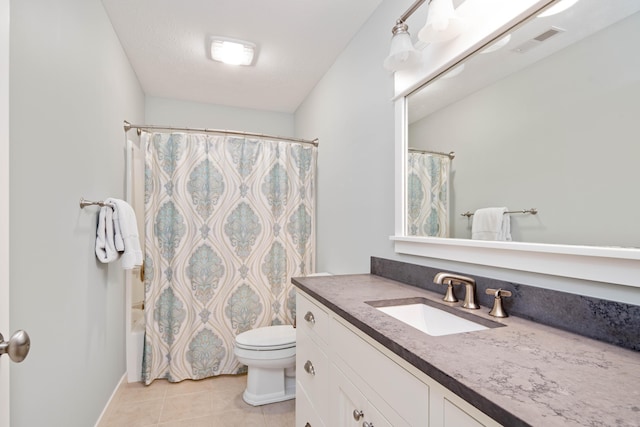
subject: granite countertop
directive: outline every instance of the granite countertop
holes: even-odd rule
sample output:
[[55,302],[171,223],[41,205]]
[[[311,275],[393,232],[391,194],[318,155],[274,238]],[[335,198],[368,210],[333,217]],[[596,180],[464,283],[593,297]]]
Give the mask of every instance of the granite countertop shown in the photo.
[[458,307],[460,303],[449,304],[442,302],[442,295],[373,275],[362,275],[293,278],[294,284],[387,348],[500,423],[508,427],[523,426],[640,426],[640,353],[597,341],[516,317],[497,319],[490,316],[486,307],[476,310],[455,309],[501,323],[506,326],[474,332],[443,336],[429,336],[379,311],[364,302],[419,297]]

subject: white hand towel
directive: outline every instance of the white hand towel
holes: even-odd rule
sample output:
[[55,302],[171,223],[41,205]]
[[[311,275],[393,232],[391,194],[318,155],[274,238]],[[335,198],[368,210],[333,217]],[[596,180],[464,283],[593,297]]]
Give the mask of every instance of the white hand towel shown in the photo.
[[113,208],[105,206],[100,209],[98,220],[95,249],[97,258],[103,263],[108,263],[116,260],[119,256],[115,246],[113,224]]
[[113,219],[114,225],[114,230],[119,236],[114,239],[114,244],[119,241],[122,246],[121,252],[123,252],[122,257],[122,267],[125,269],[133,269],[134,267],[141,266],[143,261],[143,256],[140,244],[136,218],[134,210],[125,200],[109,198],[104,201],[113,205],[114,209]]
[[505,207],[499,207],[497,208],[485,208],[476,210],[473,217],[472,230],[472,239],[477,240],[488,240],[511,241],[510,226],[510,218],[508,214],[504,214],[509,210]]

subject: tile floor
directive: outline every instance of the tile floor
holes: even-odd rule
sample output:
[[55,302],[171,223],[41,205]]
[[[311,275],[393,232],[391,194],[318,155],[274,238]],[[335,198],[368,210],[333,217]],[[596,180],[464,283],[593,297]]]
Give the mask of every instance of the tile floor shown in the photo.
[[229,375],[194,381],[186,380],[179,383],[170,383],[165,380],[156,380],[149,386],[145,386],[140,383],[125,383],[121,385],[104,415],[98,427],[233,427],[237,426],[268,427],[293,427],[295,423],[295,400],[254,407],[245,403],[241,398],[246,384],[246,375],[233,376]]

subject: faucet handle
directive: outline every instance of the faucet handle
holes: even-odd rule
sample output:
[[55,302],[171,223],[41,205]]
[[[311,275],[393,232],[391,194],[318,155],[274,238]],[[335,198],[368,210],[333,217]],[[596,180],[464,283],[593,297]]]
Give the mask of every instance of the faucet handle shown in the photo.
[[447,289],[444,298],[443,296],[443,301],[450,302],[455,303],[453,302],[458,302],[458,300],[454,293],[453,288],[453,281],[450,279],[444,279],[443,284],[447,285]]
[[509,315],[504,311],[502,303],[502,297],[512,297],[512,292],[507,290],[499,289],[494,289],[488,288],[490,289],[486,289],[485,293],[489,295],[494,295],[495,298],[493,307],[489,313],[489,315],[500,318],[505,318]]

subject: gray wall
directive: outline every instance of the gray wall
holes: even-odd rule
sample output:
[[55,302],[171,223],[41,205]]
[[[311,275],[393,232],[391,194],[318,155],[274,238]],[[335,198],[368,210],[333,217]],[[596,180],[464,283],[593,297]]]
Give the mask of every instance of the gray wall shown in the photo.
[[[314,135],[320,138],[318,172],[318,270],[341,274],[369,272],[370,256],[392,259],[436,268],[527,284],[535,286],[640,305],[640,289],[558,277],[413,256],[403,256],[395,253],[389,238],[394,232],[394,133],[393,84],[392,77],[382,69],[382,63],[388,52],[391,29],[395,21],[413,2],[407,1],[385,0],[355,37],[296,112],[296,134],[301,135]],[[414,26],[410,31],[420,30]]]
[[170,99],[147,96],[145,104],[145,118],[146,124],[165,126],[204,128],[235,130],[274,135],[279,136],[294,136],[294,114],[262,111],[258,110],[216,105]]
[[[640,247],[640,232],[634,212],[640,211],[640,198],[628,196],[640,178],[637,161],[640,156],[640,146],[637,141],[637,119],[640,115],[640,80],[640,58],[632,54],[640,29],[640,12],[464,99],[438,111],[409,126],[409,146],[445,152],[454,151],[451,222],[452,237],[471,238],[470,223],[460,213],[490,206],[506,206],[514,210],[537,207],[539,215],[511,215],[511,228],[514,241],[605,246]],[[457,79],[466,78],[463,72]]]
[[125,370],[124,274],[119,263],[104,266],[95,259],[94,250],[97,207],[78,209],[79,198],[101,199],[111,196],[124,198],[124,145],[123,119],[138,122],[144,120],[144,97],[137,79],[124,53],[99,0],[23,0],[11,2],[10,89],[10,270],[11,325],[13,329],[25,329],[32,337],[31,353],[23,363],[11,365],[11,427],[57,426],[82,427],[93,426]]

